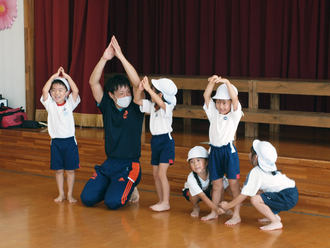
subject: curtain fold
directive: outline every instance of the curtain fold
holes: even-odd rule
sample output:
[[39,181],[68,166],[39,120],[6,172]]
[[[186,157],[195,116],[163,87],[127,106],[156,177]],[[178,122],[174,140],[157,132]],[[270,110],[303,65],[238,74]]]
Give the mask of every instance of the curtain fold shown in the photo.
[[[75,112],[79,113],[94,114],[100,113],[95,105],[88,81],[94,67],[102,55],[112,35],[116,36],[124,54],[140,74],[210,75],[217,74],[222,76],[243,77],[268,77],[310,79],[329,79],[330,63],[329,17],[330,13],[330,3],[326,0],[251,0],[244,1],[234,0],[210,0],[206,1],[194,0],[133,0],[98,0],[96,5],[94,1],[82,0],[35,1],[36,81],[37,109],[44,109],[39,101],[42,87],[49,77],[62,65],[78,85],[82,101]],[[330,112],[330,97],[281,96],[281,109],[288,109]],[[105,73],[123,73],[124,70],[119,60],[115,59],[107,63]],[[267,96],[260,96],[260,105],[267,105]],[[200,96],[197,104],[204,100]]]

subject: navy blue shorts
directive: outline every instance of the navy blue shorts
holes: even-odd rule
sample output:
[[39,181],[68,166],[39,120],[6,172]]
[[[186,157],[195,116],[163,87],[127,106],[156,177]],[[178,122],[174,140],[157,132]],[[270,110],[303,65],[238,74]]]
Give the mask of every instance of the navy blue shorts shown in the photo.
[[233,144],[229,143],[228,145],[220,147],[216,147],[211,145],[211,151],[209,157],[208,167],[210,175],[210,180],[216,180],[223,177],[225,174],[228,179],[239,179],[240,177],[240,171],[238,154],[236,148]]
[[[186,200],[190,202],[189,196],[190,194],[188,187],[187,189],[186,187],[183,191],[183,195],[186,199]],[[212,200],[211,193],[211,191],[212,187],[208,187],[208,189],[204,191],[204,192],[209,199]],[[198,199],[200,200],[198,202],[202,201],[202,199]]]
[[171,137],[170,139],[170,134],[166,133],[168,134],[156,135],[152,136],[151,141],[151,148],[152,152],[151,159],[151,165],[158,165],[161,163],[166,163],[170,164],[170,165],[174,163],[175,153],[175,146],[174,139]]
[[76,142],[75,137],[70,137],[68,138],[56,138],[51,140],[51,162],[50,169],[55,170],[74,170],[80,168],[79,156],[78,151],[78,147]]
[[271,209],[274,214],[277,214],[282,211],[287,211],[291,209],[297,204],[299,196],[298,192],[297,187],[293,187],[295,188],[288,188],[283,190],[279,192],[267,192],[263,193],[260,195],[265,204]]

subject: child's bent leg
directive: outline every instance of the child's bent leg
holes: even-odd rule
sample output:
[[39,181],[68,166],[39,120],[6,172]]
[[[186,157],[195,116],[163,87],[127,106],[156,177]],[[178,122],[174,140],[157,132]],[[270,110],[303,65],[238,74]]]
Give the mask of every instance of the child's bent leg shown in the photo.
[[60,170],[56,170],[55,175],[57,185],[59,192],[59,196],[55,199],[54,200],[55,202],[59,202],[59,203],[63,201],[65,199],[65,195],[63,186],[64,182],[64,170],[62,169]]
[[251,202],[254,207],[270,221],[271,223],[267,225],[260,227],[261,230],[265,230],[268,231],[273,230],[280,229],[284,226],[283,225],[280,220],[264,202],[261,196],[260,195],[256,195],[251,198]]
[[159,165],[159,169],[158,173],[159,179],[161,183],[162,193],[162,199],[161,203],[151,206],[151,209],[155,211],[165,211],[170,209],[169,199],[170,195],[170,186],[167,177],[167,170],[169,166],[169,164],[167,163],[160,163]]
[[[227,225],[233,225],[237,224],[241,222],[240,213],[241,204],[237,204],[234,208],[233,217],[226,222],[224,223]],[[240,193],[239,180],[237,179],[229,179],[229,186],[231,191],[233,195],[233,198],[236,198]]]
[[74,203],[78,201],[73,197],[73,191],[75,180],[75,170],[66,170],[67,178],[68,192],[67,196],[68,196],[67,198],[70,203]]
[[[213,185],[212,200],[213,203],[217,206],[218,206],[220,202],[222,195],[221,197],[223,186],[223,179],[222,178],[212,181]],[[217,219],[218,217],[218,215],[213,209],[210,214],[201,218],[202,221],[207,221],[213,219]]]
[[190,217],[199,217],[200,208],[198,203],[200,198],[197,195],[193,196],[189,195],[189,200],[193,207],[193,210],[190,215],[192,216]]

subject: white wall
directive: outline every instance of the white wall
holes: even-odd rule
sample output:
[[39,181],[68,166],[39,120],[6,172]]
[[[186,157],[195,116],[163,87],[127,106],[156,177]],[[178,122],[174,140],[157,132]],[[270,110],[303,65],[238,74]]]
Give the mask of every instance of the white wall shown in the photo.
[[17,0],[17,8],[18,12],[11,29],[0,30],[0,94],[2,94],[2,97],[8,99],[9,106],[14,108],[23,106],[24,110],[26,108],[25,95],[25,61],[24,38],[24,9],[23,0]]

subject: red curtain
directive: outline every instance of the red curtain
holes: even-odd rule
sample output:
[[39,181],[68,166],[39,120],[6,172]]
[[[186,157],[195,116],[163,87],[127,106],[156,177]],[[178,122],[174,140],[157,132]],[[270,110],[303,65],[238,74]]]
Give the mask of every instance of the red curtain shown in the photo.
[[[88,83],[90,74],[103,53],[112,35],[116,36],[126,57],[141,74],[214,75],[244,77],[268,77],[310,79],[328,79],[330,70],[329,31],[330,1],[324,0],[209,0],[205,1],[197,0],[100,0],[96,1],[80,0],[52,0],[47,1],[35,1],[36,79],[37,96],[41,94],[41,89],[49,77],[62,65],[78,85],[82,102],[76,112],[81,113],[98,113]],[[282,96],[280,108],[330,112],[329,97]],[[125,72],[118,60],[108,62],[105,72]],[[266,95],[260,97],[261,104],[268,102]],[[37,98],[37,109],[43,108]]]

